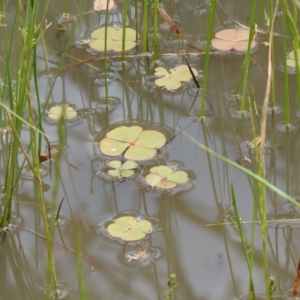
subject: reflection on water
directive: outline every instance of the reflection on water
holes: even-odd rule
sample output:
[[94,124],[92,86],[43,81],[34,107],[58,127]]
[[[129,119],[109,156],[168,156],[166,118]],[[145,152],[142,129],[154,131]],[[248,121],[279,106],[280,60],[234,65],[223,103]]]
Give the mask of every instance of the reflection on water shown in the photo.
[[[209,64],[207,95],[202,104],[204,56],[199,50],[187,46],[190,40],[205,44],[210,1],[165,1],[164,6],[184,36],[178,40],[160,18],[158,28],[159,48],[157,61],[152,60],[153,26],[148,27],[149,44],[143,44],[142,5],[130,3],[126,18],[122,14],[124,2],[116,0],[116,5],[108,15],[108,24],[123,24],[138,31],[137,48],[125,54],[129,57],[122,62],[121,53],[110,51],[106,70],[103,54],[92,52],[88,47],[91,32],[105,25],[105,12],[90,12],[93,3],[86,3],[81,10],[76,1],[69,1],[67,9],[57,0],[47,13],[47,22],[54,22],[45,33],[45,38],[37,47],[37,66],[39,93],[45,113],[43,131],[50,141],[58,141],[57,120],[49,117],[51,107],[68,105],[77,114],[64,120],[64,145],[59,176],[58,199],[65,198],[57,223],[55,230],[54,257],[60,284],[58,297],[50,290],[53,299],[77,299],[79,295],[77,270],[78,237],[74,232],[75,224],[81,238],[80,250],[83,262],[83,275],[90,299],[162,299],[170,273],[175,273],[178,282],[177,299],[246,299],[249,277],[231,201],[230,183],[234,185],[239,211],[248,248],[252,241],[251,228],[253,205],[257,199],[253,180],[207,153],[181,133],[188,133],[198,142],[255,172],[255,151],[245,144],[260,132],[258,122],[265,93],[267,58],[264,47],[257,47],[251,55],[251,65],[249,69],[249,86],[253,87],[258,111],[254,123],[256,134],[254,134],[248,104],[241,106],[241,87],[238,83],[244,55],[212,55]],[[0,263],[0,290],[5,292],[5,299],[42,299],[46,261],[44,231],[40,218],[40,210],[35,189],[36,182],[30,165],[26,162],[20,175],[20,183],[16,188],[11,224],[18,227],[2,241]],[[267,138],[271,143],[265,154],[267,180],[290,195],[299,194],[299,152],[298,125],[296,121],[287,125],[283,121],[284,94],[279,60],[275,73],[275,100],[268,109]],[[277,289],[273,299],[289,299],[281,296],[292,287],[298,258],[299,210],[268,189],[265,200],[268,212],[270,272],[276,279]],[[136,125],[164,133],[167,141],[155,158],[140,165],[131,179],[118,181],[107,176],[107,162],[113,158],[102,154],[98,144],[109,131],[121,125]],[[125,214],[150,221],[153,229],[140,241],[128,242],[111,237],[107,230],[107,225]],[[158,192],[143,180],[151,167],[164,165],[187,172],[189,180],[186,184],[176,186],[172,192]],[[193,80],[180,80],[181,87],[175,90],[156,86],[155,68],[163,67],[172,81],[171,69],[184,64],[182,53],[197,72],[198,88]],[[260,234],[256,229],[254,236],[256,262],[252,271],[258,299],[265,299],[261,257]],[[6,119],[1,121],[0,159],[1,163],[1,188],[4,184],[5,170],[9,156],[7,145],[11,142],[12,130],[10,123]],[[224,8],[233,19],[246,25],[250,10],[249,1],[225,1]],[[45,160],[40,166],[47,210],[52,205],[53,179],[50,175],[51,163]],[[219,9],[214,32],[225,27],[235,27],[235,23]],[[30,132],[23,129],[21,138],[26,152],[29,146]],[[296,95],[296,82],[293,74],[289,74],[290,91]],[[11,68],[13,73],[19,52],[12,48]],[[277,58],[283,52],[281,40],[277,40],[275,50]],[[147,9],[149,24],[153,23],[154,16],[151,4]],[[34,85],[32,81],[32,104],[38,112]],[[20,168],[24,161],[24,153],[20,150],[18,163]],[[298,112],[297,104],[291,101],[291,111]],[[265,27],[263,18],[258,20],[258,27]],[[8,63],[1,58],[1,68],[5,69]],[[13,92],[3,97],[8,104]],[[42,141],[41,149],[48,149],[46,143]],[[9,14],[8,28],[14,16]],[[0,58],[6,53],[1,47]],[[261,34],[260,39],[265,41],[266,35]],[[5,85],[1,74],[1,87]],[[133,20],[137,11],[138,20]],[[17,78],[17,72],[11,76]]]

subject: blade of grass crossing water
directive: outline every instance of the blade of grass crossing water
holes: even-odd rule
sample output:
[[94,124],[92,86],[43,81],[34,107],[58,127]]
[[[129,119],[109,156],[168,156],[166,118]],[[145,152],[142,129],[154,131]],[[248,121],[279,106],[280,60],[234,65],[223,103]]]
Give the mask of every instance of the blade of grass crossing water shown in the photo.
[[[284,107],[285,123],[288,130],[288,127],[290,123],[290,116],[289,97],[289,80],[288,75],[289,77],[288,70],[287,61],[287,57],[285,54],[284,64]],[[284,38],[283,45],[283,50],[286,55],[287,52],[286,43],[286,38]],[[284,18],[283,23],[283,27],[284,37],[286,34],[286,21]]]
[[[247,264],[249,275],[249,290],[248,299],[255,299],[255,290],[253,281],[252,277],[253,263],[253,258],[251,259],[248,254],[246,239],[244,235],[244,231],[243,228],[239,214],[236,200],[235,195],[233,184],[231,184],[231,194],[232,202],[233,206],[239,234],[241,239],[243,250]],[[252,251],[253,253],[253,248]]]
[[[126,21],[128,9],[128,0],[124,0],[123,15],[122,24],[123,28],[122,37],[122,60],[124,63],[125,57],[125,50],[126,34]],[[109,2],[108,0],[107,2]]]
[[153,59],[156,60],[157,60],[158,56],[158,38],[157,40],[158,32],[158,6],[159,0],[154,0],[153,15]]
[[143,52],[145,52],[149,51],[148,44],[148,2],[147,0],[143,0]]
[[217,0],[212,0],[211,2],[211,6],[209,16],[208,26],[207,35],[207,39],[206,50],[203,75],[202,95],[201,99],[201,103],[200,116],[204,116],[205,100],[208,82],[209,61],[210,57],[210,42],[212,38],[212,34],[213,30],[214,22],[216,7]]

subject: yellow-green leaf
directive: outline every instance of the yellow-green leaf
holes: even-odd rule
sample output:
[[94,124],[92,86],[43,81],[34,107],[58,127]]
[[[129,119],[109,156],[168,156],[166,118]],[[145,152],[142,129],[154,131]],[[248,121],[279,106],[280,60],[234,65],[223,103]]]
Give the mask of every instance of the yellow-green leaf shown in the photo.
[[103,140],[100,141],[100,151],[106,155],[112,156],[116,156],[122,154],[125,150],[124,156],[127,160],[136,161],[142,161],[152,159],[157,154],[157,150],[163,147],[166,143],[166,137],[161,133],[157,131],[153,130],[147,130],[143,131],[142,127],[138,126],[121,126],[108,132]]
[[58,120],[62,118],[62,119],[67,120],[74,118],[77,116],[77,113],[72,107],[68,106],[60,106],[56,105],[52,107],[51,107],[48,114],[48,117],[53,120]]
[[152,167],[149,174],[145,177],[145,180],[152,188],[155,187],[163,189],[170,189],[174,188],[179,184],[183,184],[187,182],[189,180],[186,172],[182,171],[173,171],[170,167],[166,166],[155,166],[157,167]]
[[[107,27],[107,40],[106,44],[107,50],[108,51],[122,52],[123,31],[123,28]],[[105,51],[105,27],[101,27],[92,32],[91,37],[94,39],[88,44],[92,49],[98,52],[102,52]],[[125,40],[124,44],[125,48],[125,51],[132,49],[136,46],[136,30],[129,28],[125,28]]]
[[117,156],[122,154],[125,150],[127,148],[131,145],[130,144],[115,140],[107,138],[105,138],[101,140],[100,145],[100,149],[103,154],[110,156]]
[[[162,76],[164,77],[155,80],[155,84],[158,86],[166,88],[168,90],[175,90],[181,87],[181,82],[184,81],[189,81],[193,78],[188,67],[185,65],[181,65],[174,69],[170,69],[171,74],[165,69],[161,67],[156,68],[155,71],[155,75],[158,76]],[[196,69],[192,68],[192,71],[194,75],[195,76],[199,75]]]
[[145,220],[137,221],[134,217],[130,216],[125,216],[119,218],[115,220],[115,223],[110,224],[107,229],[110,235],[114,237],[120,238],[125,241],[136,241],[141,239],[145,237],[148,232],[150,232],[152,225],[149,221]]

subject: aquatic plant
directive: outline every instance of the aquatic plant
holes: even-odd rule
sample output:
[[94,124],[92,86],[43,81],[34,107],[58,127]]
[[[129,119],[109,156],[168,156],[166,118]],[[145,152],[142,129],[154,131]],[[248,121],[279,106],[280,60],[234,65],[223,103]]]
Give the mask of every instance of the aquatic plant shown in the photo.
[[146,235],[146,234],[150,232],[152,227],[151,223],[147,220],[137,220],[132,216],[125,216],[117,218],[112,224],[110,224],[107,228],[108,233],[113,237],[118,238],[119,238],[124,241],[128,241],[131,242],[143,239]]
[[[91,36],[93,40],[88,44],[93,50],[98,52],[111,51],[120,52],[122,51],[123,37],[124,32],[123,28],[107,27],[102,27],[92,32]],[[135,30],[130,28],[125,29],[124,52],[133,49],[136,45],[136,40],[137,34]],[[105,49],[105,41],[107,42]]]
[[102,153],[109,156],[116,156],[120,155],[124,153],[124,156],[127,160],[140,161],[148,160],[154,158],[157,153],[157,150],[163,147],[166,143],[166,137],[161,133],[157,131],[153,130],[143,130],[143,128],[139,126],[121,126],[109,131],[106,135],[106,137],[101,140],[99,146]]
[[[212,39],[211,43],[214,48],[221,51],[228,51],[232,50],[239,51],[243,52],[247,50],[250,31],[247,29],[242,28],[238,29],[226,29],[219,31],[215,34],[215,38]],[[257,44],[254,40],[253,42],[252,40],[250,48],[253,49],[256,45]]]
[[[182,81],[186,82],[191,80],[193,77],[187,65],[180,65],[174,69],[170,69],[170,74],[165,68],[159,67],[158,66],[155,70],[155,75],[163,78],[160,78],[155,80],[155,84],[160,87],[162,87],[168,90],[175,90],[181,87],[181,83]],[[191,69],[195,77],[199,74],[198,73],[196,69],[192,68]]]
[[175,188],[178,184],[182,184],[187,183],[189,179],[186,172],[182,171],[175,171],[171,168],[167,166],[155,166],[150,169],[149,174],[146,175],[145,178],[146,183],[152,187],[156,187],[162,189],[167,190]]
[[108,162],[107,166],[113,169],[108,170],[108,174],[119,179],[127,178],[132,176],[135,172],[135,170],[138,166],[138,164],[136,162],[128,160],[123,163],[121,161],[117,160],[113,160]]

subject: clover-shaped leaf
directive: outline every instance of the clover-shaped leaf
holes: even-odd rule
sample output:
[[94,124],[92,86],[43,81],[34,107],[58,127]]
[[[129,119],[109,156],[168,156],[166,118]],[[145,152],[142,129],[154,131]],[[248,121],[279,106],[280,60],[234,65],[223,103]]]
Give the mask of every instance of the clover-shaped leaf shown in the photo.
[[[121,28],[107,27],[107,51],[111,51],[120,52],[122,51],[123,29]],[[91,37],[94,39],[88,44],[94,51],[101,52],[105,51],[105,27],[101,27],[92,32]],[[136,39],[137,35],[135,30],[130,28],[125,28],[125,51],[132,49],[136,46]]]
[[[162,76],[164,77],[155,80],[155,84],[158,86],[166,88],[168,90],[173,90],[177,89],[182,86],[181,85],[181,81],[189,81],[193,78],[190,72],[188,67],[185,65],[181,65],[174,69],[170,69],[170,74],[165,68],[161,67],[157,67],[155,70],[155,75],[158,76]],[[195,76],[199,75],[196,69],[192,68],[192,71],[194,75]]]
[[58,120],[62,118],[62,119],[67,120],[75,118],[77,116],[77,112],[72,107],[68,106],[60,106],[56,105],[52,107],[51,107],[48,113],[48,117],[53,120]]
[[[225,29],[220,31],[215,34],[215,38],[213,39],[212,39],[211,43],[214,48],[218,50],[225,51],[233,50],[240,51],[242,52],[247,50],[248,46],[249,35],[250,33],[248,29],[241,28],[237,30],[235,29]],[[252,39],[251,45],[251,49],[255,47],[257,43],[253,40]]]
[[161,133],[157,131],[153,130],[144,130],[139,126],[121,126],[112,130],[107,133],[105,138],[100,141],[100,151],[104,154],[110,156],[116,156],[121,155],[125,150],[124,156],[127,160],[140,161],[148,160],[153,158],[157,154],[157,150],[163,147],[166,143],[166,137]]
[[300,66],[300,49],[297,49],[297,61],[296,58],[296,54],[294,50],[289,53],[287,61],[287,66],[291,68],[296,68],[296,62],[298,62],[298,66]]
[[135,171],[133,170],[136,169],[138,165],[136,162],[128,160],[127,160],[123,165],[121,161],[117,160],[113,160],[108,163],[108,166],[112,168],[111,170],[108,170],[108,173],[113,177],[117,177],[118,179],[127,178],[133,175]]
[[169,189],[175,188],[178,184],[183,184],[187,182],[189,180],[186,172],[182,171],[175,171],[174,173],[174,170],[167,166],[158,166],[150,168],[150,173],[145,177],[145,179],[146,183],[152,187],[152,188],[155,187],[168,190]]
[[120,238],[125,241],[136,241],[142,239],[151,231],[152,225],[148,220],[144,220],[138,221],[132,216],[122,216],[124,217],[117,218],[114,223],[110,224],[107,228],[107,230],[111,236],[118,238]]

